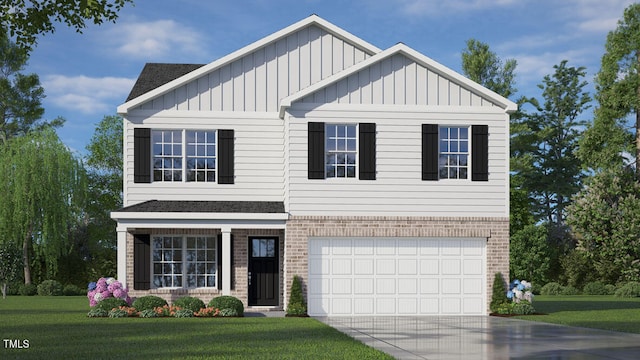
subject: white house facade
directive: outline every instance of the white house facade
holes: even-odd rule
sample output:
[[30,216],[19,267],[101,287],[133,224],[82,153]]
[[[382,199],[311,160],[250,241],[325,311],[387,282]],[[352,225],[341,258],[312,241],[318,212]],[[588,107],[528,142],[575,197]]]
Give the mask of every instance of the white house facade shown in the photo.
[[285,308],[293,276],[301,276],[310,315],[487,315],[493,277],[497,271],[509,278],[509,115],[517,109],[515,104],[401,43],[384,51],[313,14],[305,19],[209,64],[147,64],[119,113],[124,119],[124,208],[111,214],[118,224],[118,276],[135,296],[154,294],[170,300],[189,294],[206,300],[224,293],[238,297],[249,308]]

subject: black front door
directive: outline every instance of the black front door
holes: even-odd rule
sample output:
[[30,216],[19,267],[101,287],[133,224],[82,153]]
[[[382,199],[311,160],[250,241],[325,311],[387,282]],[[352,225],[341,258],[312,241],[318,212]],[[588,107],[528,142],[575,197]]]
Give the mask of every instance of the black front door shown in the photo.
[[248,300],[250,305],[257,306],[275,306],[279,305],[279,262],[278,241],[278,237],[249,237],[249,296]]

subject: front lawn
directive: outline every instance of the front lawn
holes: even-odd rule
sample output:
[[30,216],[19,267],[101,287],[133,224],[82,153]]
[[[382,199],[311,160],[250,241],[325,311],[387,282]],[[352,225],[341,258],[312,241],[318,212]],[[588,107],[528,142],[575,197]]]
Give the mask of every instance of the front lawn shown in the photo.
[[640,333],[640,298],[619,298],[612,296],[598,296],[582,295],[580,296],[535,296],[533,304],[537,312],[547,314],[543,315],[520,316],[516,318],[533,321],[537,321],[567,325],[634,333]]
[[89,318],[85,316],[89,308],[86,297],[33,297],[11,296],[0,300],[0,338],[14,340],[28,340],[28,349],[10,349],[5,340],[0,345],[0,358],[130,358],[188,358],[193,359],[216,358],[331,358],[392,359],[387,355],[369,347],[312,318],[189,318]]

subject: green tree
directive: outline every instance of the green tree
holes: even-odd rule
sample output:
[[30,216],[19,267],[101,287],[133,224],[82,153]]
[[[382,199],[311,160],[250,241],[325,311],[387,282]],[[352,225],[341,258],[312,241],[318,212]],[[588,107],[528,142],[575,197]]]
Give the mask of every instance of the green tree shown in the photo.
[[586,187],[575,196],[575,200],[568,208],[568,215],[567,222],[572,228],[578,239],[578,248],[585,251],[586,255],[593,263],[601,279],[607,283],[615,283],[621,280],[637,280],[640,275],[640,183],[635,181],[633,172],[628,168],[616,170],[605,170],[593,176]]
[[0,283],[3,299],[6,298],[7,289],[7,285],[15,281],[18,276],[19,268],[21,263],[20,258],[20,252],[19,248],[10,243],[0,243]]
[[41,86],[38,75],[34,74],[22,74],[28,60],[28,55],[7,37],[5,33],[0,31],[0,145],[12,137],[25,134],[29,131],[47,126],[60,126],[64,122],[60,117],[48,123],[41,120],[44,110],[41,103],[44,96],[44,90]]
[[515,87],[515,70],[517,63],[515,59],[508,59],[503,63],[496,53],[491,51],[489,45],[475,39],[469,39],[467,42],[467,48],[462,51],[462,68],[465,75],[470,79],[507,98],[514,94],[517,91]]
[[553,260],[558,257],[553,253],[557,250],[548,244],[548,228],[544,225],[529,224],[519,231],[511,235],[510,256],[510,273],[513,279],[525,279],[539,285],[546,284],[550,279],[550,273],[553,264]]
[[89,179],[87,209],[88,223],[87,232],[89,255],[91,262],[89,272],[95,273],[95,276],[103,276],[116,273],[116,252],[117,236],[114,230],[116,223],[110,218],[110,212],[122,208],[122,188],[123,184],[122,171],[123,141],[122,118],[118,116],[105,116],[96,127],[95,131],[87,147],[88,153],[86,160],[88,167],[88,175]]
[[566,59],[559,64],[554,66],[555,71],[553,75],[546,75],[538,88],[542,89],[543,105],[536,99],[530,99],[537,111],[526,116],[524,120],[531,132],[525,136],[533,145],[530,151],[530,161],[533,166],[524,172],[525,186],[536,200],[538,217],[554,227],[553,231],[563,228],[566,215],[565,208],[570,202],[570,197],[580,190],[583,176],[581,164],[575,154],[582,129],[587,123],[578,118],[589,107],[590,97],[584,89],[588,82],[581,80],[587,75],[584,67],[568,67]]
[[[579,155],[588,166],[595,170],[615,168],[624,163],[624,153],[635,154],[636,177],[640,182],[640,4],[636,3],[631,5],[625,9],[623,17],[618,23],[617,28],[608,34],[600,70],[596,77],[596,96],[599,106],[596,110],[593,124],[587,130],[584,137],[581,141]],[[629,116],[633,114],[634,121],[629,124]]]
[[0,238],[3,242],[21,246],[22,250],[25,284],[30,284],[32,280],[32,263],[44,264],[46,275],[54,276],[58,266],[58,259],[67,249],[69,231],[76,225],[83,207],[85,183],[84,167],[60,140],[53,129],[47,128],[41,131],[10,139],[4,146],[0,146],[0,173],[4,175],[0,179]]
[[0,22],[10,32],[11,36],[15,36],[17,44],[25,50],[30,50],[37,42],[37,36],[46,33],[52,33],[56,30],[54,23],[63,23],[81,33],[88,23],[101,24],[108,21],[113,23],[118,17],[118,12],[128,3],[133,3],[133,0],[43,0],[26,2],[22,0],[0,0]]

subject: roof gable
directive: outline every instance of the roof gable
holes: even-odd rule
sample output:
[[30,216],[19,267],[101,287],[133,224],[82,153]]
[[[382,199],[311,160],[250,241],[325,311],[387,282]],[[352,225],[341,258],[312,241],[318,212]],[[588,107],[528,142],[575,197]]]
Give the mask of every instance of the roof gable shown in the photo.
[[203,64],[177,64],[155,63],[146,63],[126,100],[129,101],[161,86],[205,65]]
[[[287,63],[287,68],[277,69],[278,63],[275,70],[294,72],[319,56],[312,54],[311,29],[318,29],[316,33],[329,34],[316,44],[335,47],[338,41],[351,48],[353,60],[344,60],[340,66],[331,66],[330,72],[319,78],[311,73],[302,75],[299,83],[280,84],[283,89],[273,103],[271,111],[277,111],[279,100],[311,84],[314,79],[320,80],[346,68],[380,51],[380,49],[315,15],[307,18],[204,66],[199,67],[170,81],[141,94],[137,92],[118,108],[118,113],[123,114],[137,107],[159,109],[180,108],[180,101],[182,97],[190,98],[202,96],[207,91],[219,85],[232,87],[231,92],[239,97],[261,87],[262,83],[257,81],[247,84],[238,84],[236,75],[240,76],[259,66],[263,62],[267,67],[268,51],[275,51],[275,56],[295,52],[301,65]],[[228,104],[222,104],[218,110],[214,103],[206,104],[204,110],[215,110],[248,111],[253,109],[238,109],[230,96],[226,96]],[[270,111],[269,107],[255,106],[254,111]],[[273,84],[273,79],[263,79],[268,84]],[[257,78],[257,69],[252,76]],[[305,47],[309,50],[297,50]],[[138,89],[146,89],[151,87],[141,87]],[[325,40],[331,44],[324,45]],[[203,96],[213,96],[213,94],[207,94]],[[279,76],[278,81],[284,81]],[[305,29],[309,30],[305,36]],[[297,34],[302,34],[300,39]]]
[[283,117],[286,109],[296,103],[335,103],[368,104],[421,105],[450,106],[497,106],[509,114],[517,109],[516,104],[401,43],[400,43],[367,59],[345,70],[304,89],[282,100],[280,106],[280,116]]

